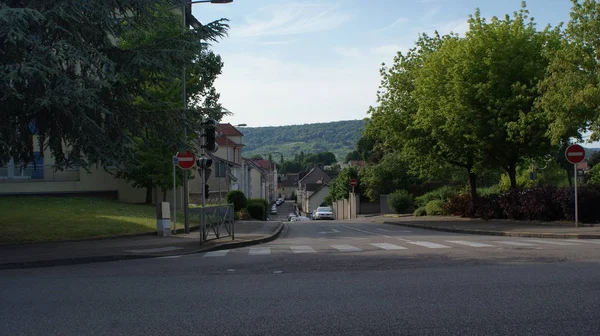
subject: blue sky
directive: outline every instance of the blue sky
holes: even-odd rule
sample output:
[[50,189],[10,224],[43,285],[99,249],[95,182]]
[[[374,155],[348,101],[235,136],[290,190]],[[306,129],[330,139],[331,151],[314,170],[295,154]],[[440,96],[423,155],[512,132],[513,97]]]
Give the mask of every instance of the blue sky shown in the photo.
[[[365,118],[368,107],[375,104],[376,93],[380,81],[379,70],[382,62],[391,63],[396,51],[405,51],[413,46],[418,34],[422,32],[431,33],[435,30],[445,33],[453,32],[464,34],[468,27],[466,21],[476,8],[480,7],[483,17],[502,16],[520,9],[521,0],[361,0],[313,0],[305,1],[269,0],[236,0],[228,5],[202,4],[193,5],[193,13],[202,23],[225,17],[230,20],[230,35],[212,47],[222,56],[225,64],[222,74],[216,84],[223,106],[235,113],[223,121],[235,124],[245,123],[249,126],[271,126],[323,122]],[[531,0],[526,3],[541,30],[546,24],[556,25],[568,21],[571,4],[570,0]]]

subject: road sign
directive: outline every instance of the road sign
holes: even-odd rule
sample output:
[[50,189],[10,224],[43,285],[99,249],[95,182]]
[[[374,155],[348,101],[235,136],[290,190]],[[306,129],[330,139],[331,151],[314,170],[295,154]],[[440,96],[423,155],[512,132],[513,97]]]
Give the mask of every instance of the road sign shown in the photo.
[[189,169],[193,167],[195,163],[195,155],[191,152],[188,149],[187,151],[182,153],[180,152],[179,151],[176,155],[177,159],[177,164],[180,168],[185,169]]
[[356,179],[351,179],[350,181],[350,185],[351,187],[355,187],[359,184],[358,183]]
[[572,145],[567,148],[565,153],[567,161],[573,164],[576,164],[582,162],[585,158],[585,149],[581,146],[577,144],[573,144],[575,145]]
[[178,163],[179,159],[175,156],[171,159],[173,159],[173,165],[178,165]]

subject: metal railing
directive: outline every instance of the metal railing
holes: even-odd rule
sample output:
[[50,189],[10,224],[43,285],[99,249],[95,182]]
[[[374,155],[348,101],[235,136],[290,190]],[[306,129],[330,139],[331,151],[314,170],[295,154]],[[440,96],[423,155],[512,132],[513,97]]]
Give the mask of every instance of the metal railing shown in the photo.
[[225,204],[223,205],[217,205],[195,208],[190,208],[190,213],[199,215],[201,220],[200,236],[201,242],[204,242],[230,236],[234,241],[235,237],[234,227],[235,215],[233,204]]

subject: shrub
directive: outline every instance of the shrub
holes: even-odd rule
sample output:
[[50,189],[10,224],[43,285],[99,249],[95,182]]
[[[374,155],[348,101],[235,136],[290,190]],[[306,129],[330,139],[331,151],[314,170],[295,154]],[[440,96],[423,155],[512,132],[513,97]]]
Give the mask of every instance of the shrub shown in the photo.
[[444,202],[444,203],[448,201],[448,198],[452,195],[459,193],[459,191],[456,187],[450,186],[444,186],[434,190],[415,198],[415,204],[421,207],[426,206],[430,202],[434,200],[440,200]]
[[269,208],[269,204],[266,200],[262,199],[251,199],[247,201],[247,208],[248,212],[252,218],[259,220],[266,220]]
[[462,217],[468,217],[474,214],[471,202],[470,195],[467,193],[461,193],[463,194],[454,195],[450,196],[448,202],[444,206],[444,213]]
[[426,211],[425,207],[420,207],[416,209],[413,214],[416,217],[425,216],[427,215],[427,211]]
[[444,201],[440,200],[430,200],[425,207],[426,213],[429,216],[439,216],[443,214],[444,214]]
[[242,191],[238,190],[233,190],[228,192],[226,196],[226,200],[228,203],[232,203],[234,206],[234,211],[238,212],[239,211],[247,207],[247,201],[246,197]]
[[408,191],[404,190],[397,190],[389,195],[387,203],[389,207],[397,213],[405,213],[410,210],[413,206],[413,197]]

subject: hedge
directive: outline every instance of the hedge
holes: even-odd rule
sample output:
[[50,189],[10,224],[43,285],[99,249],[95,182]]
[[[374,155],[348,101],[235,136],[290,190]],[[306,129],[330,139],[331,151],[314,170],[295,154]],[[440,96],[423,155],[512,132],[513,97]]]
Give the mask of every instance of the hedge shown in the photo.
[[259,220],[266,220],[269,208],[269,204],[266,200],[262,199],[249,199],[247,202],[247,208],[248,212],[252,218]]
[[[547,186],[513,191],[480,197],[476,201],[473,207],[468,194],[452,195],[444,208],[446,213],[463,217],[474,217],[488,219],[540,220],[541,221],[574,221],[574,193],[572,188],[560,188]],[[600,186],[585,186],[579,188],[579,221],[587,223],[600,223]]]
[[227,193],[226,197],[227,203],[233,203],[234,207],[234,210],[237,212],[247,207],[247,201],[246,197],[242,191],[238,190],[232,190]]

